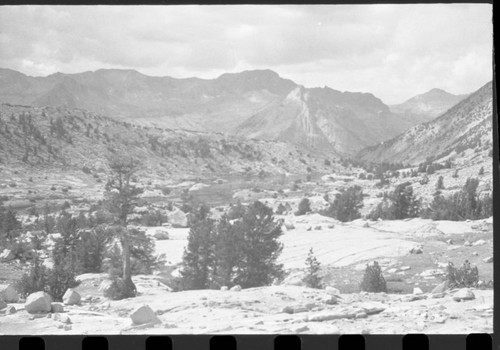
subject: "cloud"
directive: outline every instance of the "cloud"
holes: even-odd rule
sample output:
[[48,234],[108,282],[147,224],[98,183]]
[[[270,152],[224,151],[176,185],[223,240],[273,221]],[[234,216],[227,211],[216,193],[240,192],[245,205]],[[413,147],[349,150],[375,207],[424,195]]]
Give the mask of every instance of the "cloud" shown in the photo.
[[71,73],[102,68],[119,68],[136,69],[146,74],[182,77],[193,76],[212,78],[225,72],[233,72],[243,69],[269,68],[305,86],[330,86],[341,90],[370,91],[387,103],[397,103],[435,87],[440,87],[454,93],[472,92],[492,78],[492,6],[488,4],[426,4],[421,5],[353,5],[227,6],[5,6],[0,8],[0,66],[18,70],[31,75],[45,75],[59,71]]

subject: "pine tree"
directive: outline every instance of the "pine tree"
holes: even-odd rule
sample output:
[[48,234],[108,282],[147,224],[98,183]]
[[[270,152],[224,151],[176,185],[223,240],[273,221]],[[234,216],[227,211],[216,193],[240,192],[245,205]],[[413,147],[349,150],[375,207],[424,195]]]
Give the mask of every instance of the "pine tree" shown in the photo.
[[207,217],[206,213],[196,213],[188,235],[188,243],[185,249],[183,259],[181,273],[181,283],[182,289],[206,289],[210,287],[215,261],[214,250],[215,252],[215,244],[214,221]]
[[237,231],[235,226],[231,223],[228,216],[224,216],[217,224],[217,234],[215,246],[216,266],[214,273],[214,278],[213,285],[217,287],[233,285],[236,278],[241,272],[242,267],[239,263],[242,255],[242,249],[244,241],[244,237],[242,233]]
[[387,292],[386,282],[382,274],[382,271],[377,261],[376,261],[371,265],[367,265],[360,287],[361,290],[363,291],[375,293],[382,292]]
[[362,188],[356,185],[350,187],[345,190],[341,190],[340,194],[337,195],[334,201],[324,213],[324,215],[334,218],[343,222],[351,221],[361,217],[359,210],[363,207],[363,195]]
[[110,160],[109,165],[112,171],[110,178],[106,186],[105,200],[107,209],[114,217],[115,232],[119,237],[122,246],[123,260],[123,296],[128,297],[136,296],[136,288],[131,278],[130,241],[129,232],[127,228],[129,217],[137,203],[139,196],[144,190],[131,184],[131,178],[135,172],[139,169],[140,163],[137,159],[123,157]]
[[239,265],[241,272],[235,279],[235,283],[240,285],[245,288],[268,285],[272,283],[274,279],[280,280],[283,276],[283,265],[276,262],[283,249],[283,244],[279,241],[279,237],[283,234],[281,227],[282,221],[275,221],[272,209],[257,200],[247,208],[244,216],[239,221],[235,222],[235,230],[242,233],[243,239],[242,253]]
[[310,248],[306,261],[306,269],[307,267],[306,275],[303,280],[307,287],[319,289],[323,288],[322,280],[319,274],[321,267],[320,263],[314,255],[313,248]]

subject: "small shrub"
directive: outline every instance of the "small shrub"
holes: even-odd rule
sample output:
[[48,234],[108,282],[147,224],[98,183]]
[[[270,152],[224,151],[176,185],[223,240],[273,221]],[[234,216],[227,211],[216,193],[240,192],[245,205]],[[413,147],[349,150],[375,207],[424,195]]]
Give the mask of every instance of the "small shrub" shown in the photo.
[[436,190],[439,190],[444,189],[443,176],[439,176],[439,177],[436,183]]
[[367,265],[360,287],[361,290],[363,291],[375,293],[382,292],[387,292],[386,282],[384,278],[380,266],[376,260],[372,265]]
[[276,214],[278,215],[282,215],[285,214],[286,210],[286,207],[282,204],[284,203],[280,203],[277,208],[276,210]]
[[310,248],[306,261],[306,275],[303,280],[303,281],[307,287],[319,289],[323,288],[322,280],[319,274],[321,267],[320,263],[314,255],[313,249]]
[[309,212],[311,212],[310,202],[308,198],[303,198],[299,204],[298,211],[294,214],[297,216],[304,215]]
[[470,262],[466,259],[464,263],[460,268],[456,268],[452,262],[449,262],[447,268],[447,274],[446,278],[448,282],[450,288],[476,287],[479,280],[479,275],[477,266],[471,267]]
[[82,172],[84,172],[86,174],[90,174],[91,172],[90,168],[86,166],[83,166],[82,168]]
[[128,297],[124,291],[126,290],[125,285],[122,279],[118,277],[114,277],[110,285],[104,292],[104,296],[112,300],[120,300],[124,299]]

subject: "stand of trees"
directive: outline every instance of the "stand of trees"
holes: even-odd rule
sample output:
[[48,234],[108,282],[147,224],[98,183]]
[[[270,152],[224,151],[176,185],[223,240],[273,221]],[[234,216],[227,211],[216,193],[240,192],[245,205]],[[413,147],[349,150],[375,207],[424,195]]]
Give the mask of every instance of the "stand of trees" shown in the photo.
[[225,286],[239,285],[244,288],[268,285],[283,277],[283,266],[276,262],[284,246],[278,240],[282,233],[282,222],[274,219],[272,209],[257,201],[242,210],[233,211],[231,220],[227,214],[217,222],[207,217],[208,210],[203,206],[196,211],[195,218],[188,237],[188,242],[183,259],[180,279],[178,281],[177,289],[195,289],[218,288]]

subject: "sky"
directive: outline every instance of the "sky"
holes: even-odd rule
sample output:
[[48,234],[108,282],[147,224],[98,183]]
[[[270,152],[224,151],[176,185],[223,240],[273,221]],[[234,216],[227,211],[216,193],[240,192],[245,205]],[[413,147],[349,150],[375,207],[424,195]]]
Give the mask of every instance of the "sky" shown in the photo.
[[492,79],[492,6],[488,4],[418,4],[414,5],[242,5],[202,6],[198,5],[158,6],[0,6],[0,67],[13,69],[32,76],[45,76],[56,72],[75,73],[106,68],[134,69],[144,74],[156,76],[215,78],[223,73],[257,69],[272,69],[282,76],[307,87],[329,87],[342,91],[370,92],[388,104],[395,104],[436,87],[457,94],[473,92]]

